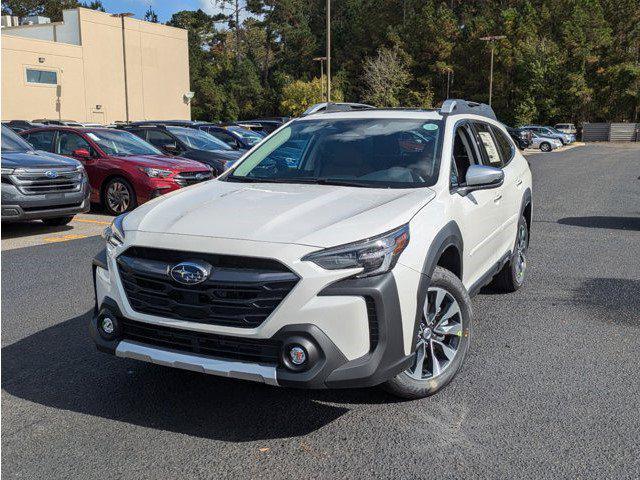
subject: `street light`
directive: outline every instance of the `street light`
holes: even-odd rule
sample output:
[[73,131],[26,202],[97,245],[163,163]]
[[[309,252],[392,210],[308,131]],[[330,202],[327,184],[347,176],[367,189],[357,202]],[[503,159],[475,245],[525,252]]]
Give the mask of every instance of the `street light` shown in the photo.
[[480,40],[483,41],[490,42],[491,48],[490,72],[489,95],[489,106],[491,106],[492,98],[492,91],[493,71],[494,57],[495,41],[500,40],[507,37],[503,35],[496,35],[492,36],[481,37]]
[[324,79],[323,62],[327,60],[327,57],[321,56],[323,57],[314,57],[313,60],[316,61],[320,62],[320,71],[321,77],[320,75],[321,89],[321,98],[323,101],[325,97],[324,90]]
[[327,72],[327,103],[331,102],[331,67],[330,44],[331,39],[330,16],[330,1],[332,0],[327,0],[326,13],[326,33],[327,37],[326,44],[326,50]]

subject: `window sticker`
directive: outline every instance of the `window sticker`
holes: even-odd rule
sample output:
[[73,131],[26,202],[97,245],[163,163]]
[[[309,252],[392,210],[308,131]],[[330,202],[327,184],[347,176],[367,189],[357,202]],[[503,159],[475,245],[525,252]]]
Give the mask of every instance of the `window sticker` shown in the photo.
[[479,131],[478,133],[483,143],[491,164],[495,164],[500,165],[501,161],[500,157],[491,135],[489,132],[485,132]]
[[439,127],[438,126],[438,125],[431,123],[425,123],[422,128],[425,130],[430,131],[437,131]]

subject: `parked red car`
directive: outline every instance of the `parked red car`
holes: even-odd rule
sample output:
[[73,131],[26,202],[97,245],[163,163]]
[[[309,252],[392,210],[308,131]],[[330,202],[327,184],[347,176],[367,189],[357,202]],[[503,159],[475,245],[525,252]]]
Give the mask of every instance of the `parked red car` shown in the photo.
[[54,126],[29,130],[19,133],[37,149],[72,157],[82,162],[87,172],[91,189],[91,202],[101,203],[108,212],[115,215],[125,212],[155,197],[182,187],[207,180],[213,177],[211,168],[197,161],[166,155],[147,142],[126,131],[104,128],[82,128]]

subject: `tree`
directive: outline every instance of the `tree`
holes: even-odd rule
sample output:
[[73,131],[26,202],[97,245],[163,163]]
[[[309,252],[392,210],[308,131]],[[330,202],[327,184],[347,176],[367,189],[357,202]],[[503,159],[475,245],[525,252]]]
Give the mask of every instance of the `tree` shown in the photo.
[[395,107],[400,106],[402,92],[405,90],[412,78],[405,64],[402,60],[398,49],[389,49],[384,47],[379,49],[376,57],[364,59],[364,75],[365,91],[364,100],[378,107]]
[[75,0],[2,0],[2,13],[21,17],[35,15],[40,15],[48,17],[54,22],[63,20],[62,10],[71,9],[79,7],[89,8],[94,10],[105,11],[103,4],[100,0],[95,0],[88,3]]
[[[324,101],[322,94],[322,82],[320,78],[314,78],[309,81],[296,80],[286,85],[283,90],[280,106],[283,114],[293,116],[299,116],[309,107],[313,105]],[[341,90],[332,84],[331,94],[332,100],[339,102],[343,100],[343,96]]]
[[153,23],[158,23],[158,17],[156,13],[153,9],[151,5],[150,5],[144,16],[143,20]]

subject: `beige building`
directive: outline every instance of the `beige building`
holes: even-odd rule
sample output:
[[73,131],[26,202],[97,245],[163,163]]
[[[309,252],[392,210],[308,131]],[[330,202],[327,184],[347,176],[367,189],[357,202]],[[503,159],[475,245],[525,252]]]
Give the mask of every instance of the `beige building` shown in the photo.
[[64,11],[64,22],[2,27],[2,64],[2,120],[67,119],[105,124],[117,121],[156,119],[190,119],[190,96],[187,31],[180,29],[82,8]]

